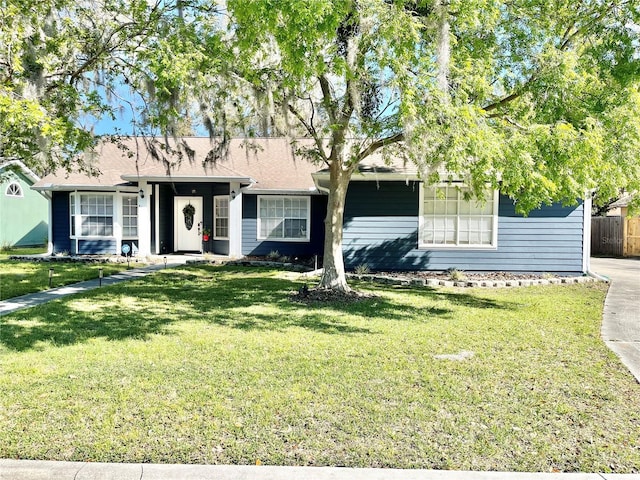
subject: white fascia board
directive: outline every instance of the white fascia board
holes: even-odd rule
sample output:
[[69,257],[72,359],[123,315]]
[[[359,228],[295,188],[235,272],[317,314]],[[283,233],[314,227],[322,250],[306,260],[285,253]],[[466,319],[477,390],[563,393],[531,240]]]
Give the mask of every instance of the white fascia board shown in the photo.
[[246,188],[242,189],[244,193],[248,194],[269,195],[298,195],[296,196],[305,195],[318,195],[323,194],[319,190],[315,188],[309,189],[262,189]]
[[[365,173],[359,172],[354,172],[352,175],[350,180],[365,180],[370,181],[383,180],[396,181],[394,180],[409,181],[421,181],[417,174],[401,173],[366,172]],[[317,172],[312,174],[312,177],[316,183],[319,181],[325,181],[329,180],[330,176],[329,172]]]
[[123,180],[135,182],[143,181],[150,182],[173,182],[206,183],[221,183],[238,182],[242,184],[252,184],[256,182],[252,177],[235,177],[213,176],[149,176],[127,175],[120,176]]
[[11,160],[1,163],[0,168],[4,168],[8,166],[16,166],[20,168],[26,176],[35,182],[39,181],[40,177],[34,172],[25,165],[22,161],[18,160]]
[[85,185],[81,184],[75,185],[62,185],[47,184],[37,187],[30,187],[34,190],[39,191],[107,191],[114,192],[124,187],[113,186],[93,185]]

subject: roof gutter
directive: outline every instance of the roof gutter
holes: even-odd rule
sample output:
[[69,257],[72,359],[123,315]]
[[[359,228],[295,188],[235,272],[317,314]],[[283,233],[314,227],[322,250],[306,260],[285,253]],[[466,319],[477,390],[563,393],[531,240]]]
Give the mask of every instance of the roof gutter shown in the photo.
[[249,187],[247,188],[243,188],[243,191],[248,194],[261,194],[268,195],[266,194],[287,195],[316,195],[320,193],[318,188],[302,189],[286,189],[278,188],[280,189],[253,188]]
[[134,182],[144,181],[151,182],[166,182],[213,183],[221,183],[236,182],[248,184],[252,184],[257,183],[256,180],[250,177],[226,176],[151,176],[129,175],[123,175],[120,177],[124,180]]
[[64,185],[48,183],[40,186],[32,186],[31,189],[41,192],[80,190],[103,191],[117,191],[129,188],[135,188],[134,186],[116,185],[109,186],[101,185],[77,184]]

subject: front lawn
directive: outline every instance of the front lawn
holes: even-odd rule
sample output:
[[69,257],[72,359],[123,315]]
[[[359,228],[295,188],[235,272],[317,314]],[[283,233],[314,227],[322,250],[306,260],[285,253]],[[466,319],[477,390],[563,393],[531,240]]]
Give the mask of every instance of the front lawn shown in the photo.
[[103,268],[103,276],[107,276],[124,270],[128,267],[125,263],[119,264],[115,263],[95,264],[80,262],[39,262],[17,261],[3,259],[0,255],[0,300],[4,300],[18,296],[49,289],[49,270],[53,268],[53,275],[51,279],[51,287],[53,288],[69,284],[99,278],[99,268]]
[[[272,271],[202,266],[162,271],[148,277],[57,301],[0,318],[0,458],[133,462],[308,465],[486,470],[640,472],[640,387],[599,338],[600,321],[606,285],[598,284],[500,289],[417,289],[357,284],[358,288],[377,295],[355,303],[315,305],[292,303],[289,296],[303,284],[297,275]],[[463,353],[462,360],[435,357]]]

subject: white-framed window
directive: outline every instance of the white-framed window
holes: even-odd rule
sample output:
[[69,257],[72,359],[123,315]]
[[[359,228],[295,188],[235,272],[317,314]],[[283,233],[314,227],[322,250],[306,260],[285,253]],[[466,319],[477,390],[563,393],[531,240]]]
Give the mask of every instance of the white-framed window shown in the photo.
[[310,241],[310,198],[305,196],[258,196],[258,239],[262,239],[284,241]]
[[422,185],[420,192],[419,227],[419,248],[497,248],[498,200],[498,191],[488,191],[483,202],[470,198],[470,189],[464,186],[446,185],[426,186]]
[[114,198],[112,194],[107,194],[79,193],[70,195],[70,212],[71,236],[88,237],[109,237],[113,235]]
[[134,239],[138,237],[138,195],[124,195],[122,198],[122,233],[123,239]]
[[11,182],[7,187],[5,191],[5,195],[11,197],[23,197],[23,192],[22,188],[19,184],[15,182]]
[[221,240],[225,240],[229,239],[229,196],[225,195],[220,196],[214,196],[214,205],[213,212],[214,210],[213,220],[214,224],[213,233],[214,239]]

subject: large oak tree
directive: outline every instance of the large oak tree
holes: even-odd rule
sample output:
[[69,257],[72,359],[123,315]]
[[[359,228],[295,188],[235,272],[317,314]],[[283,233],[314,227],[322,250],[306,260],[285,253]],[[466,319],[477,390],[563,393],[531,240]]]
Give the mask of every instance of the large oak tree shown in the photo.
[[232,0],[228,3],[235,46],[244,62],[238,74],[250,83],[276,131],[297,132],[301,129],[316,142],[305,154],[328,167],[330,178],[322,287],[348,291],[342,256],[343,213],[348,183],[360,161],[379,151],[416,163],[426,181],[434,181],[437,168],[465,181],[480,198],[488,185],[512,197],[521,213],[554,202],[574,203],[596,188],[602,198],[615,195],[620,187],[635,192],[640,185],[640,59],[639,42],[640,6],[632,1],[521,0],[333,1],[322,0],[245,2]]

